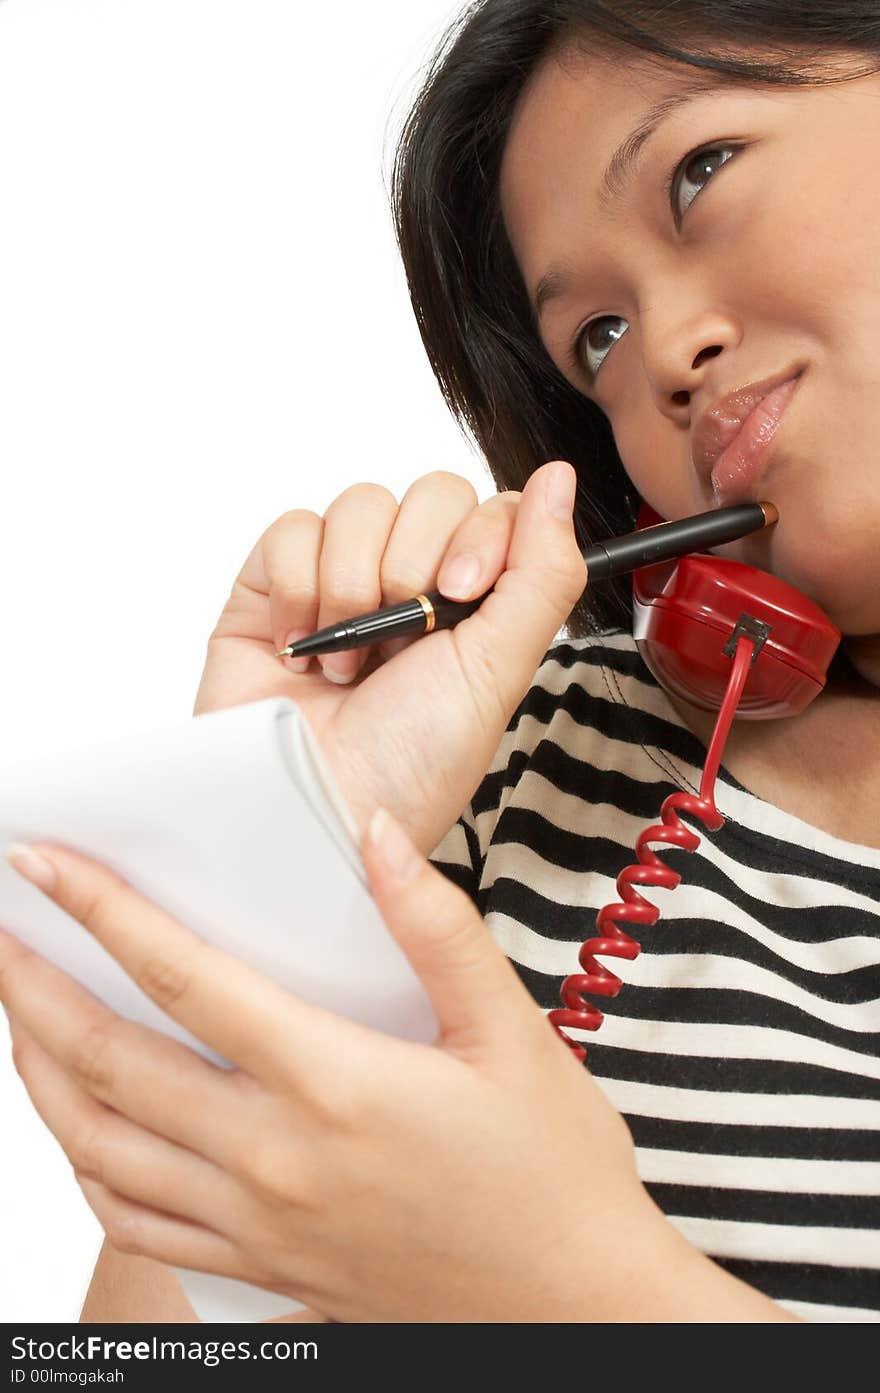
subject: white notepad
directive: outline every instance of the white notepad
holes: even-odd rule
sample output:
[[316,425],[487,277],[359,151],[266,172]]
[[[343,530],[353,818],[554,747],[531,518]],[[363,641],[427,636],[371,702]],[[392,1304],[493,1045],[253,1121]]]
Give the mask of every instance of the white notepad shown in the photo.
[[[289,698],[274,698],[136,731],[125,731],[84,746],[65,742],[59,733],[29,752],[7,745],[0,755],[0,836],[3,841],[57,841],[102,862],[195,933],[275,979],[295,995],[394,1036],[428,1043],[436,1040],[438,1025],[424,988],[390,934],[368,890],[355,825],[301,711]],[[227,1062],[161,1011],[77,922],[20,877],[0,857],[0,924],[77,980],[117,1013],[178,1039],[217,1065]],[[177,1268],[184,1289],[201,1321],[261,1321],[302,1309],[302,1303],[229,1278]]]

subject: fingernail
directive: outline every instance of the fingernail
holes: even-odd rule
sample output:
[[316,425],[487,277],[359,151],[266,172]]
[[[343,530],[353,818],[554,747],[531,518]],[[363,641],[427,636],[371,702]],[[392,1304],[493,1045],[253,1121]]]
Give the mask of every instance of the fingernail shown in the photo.
[[576,472],[570,464],[559,461],[549,473],[546,489],[545,498],[549,512],[556,517],[568,521],[572,516],[577,480]]
[[[291,670],[297,673],[303,673],[307,671],[311,658],[307,655],[299,657],[295,657],[289,656],[285,659]],[[282,646],[285,648],[308,636],[310,631],[302,629],[290,633]]]
[[474,553],[462,553],[443,566],[438,576],[438,587],[444,595],[453,598],[468,598],[473,594],[480,572],[480,561]]
[[402,827],[383,807],[377,807],[368,826],[368,835],[379,854],[379,858],[391,874],[402,884],[412,880],[422,868],[423,858]]
[[24,844],[14,842],[7,845],[4,850],[4,856],[15,871],[47,893],[52,893],[56,884],[56,872],[51,863]]

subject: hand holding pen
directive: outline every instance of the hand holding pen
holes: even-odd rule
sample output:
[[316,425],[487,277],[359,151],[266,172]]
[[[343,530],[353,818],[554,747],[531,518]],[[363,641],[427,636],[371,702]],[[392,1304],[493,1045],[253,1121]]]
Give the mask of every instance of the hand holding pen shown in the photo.
[[[643,529],[591,545],[583,554],[589,584],[643,567],[728,543],[777,522],[779,512],[772,503],[762,502],[729,506]],[[491,590],[469,600],[455,600],[435,589],[398,603],[344,619],[301,638],[276,653],[276,657],[300,658],[354,650],[372,644],[412,635],[421,636],[440,629],[451,628],[479,608]]]
[[[283,513],[257,540],[240,571],[210,641],[194,714],[284,695],[297,703],[361,832],[379,803],[403,823],[421,851],[429,855],[459,818],[497,754],[509,722],[587,584],[589,567],[577,542],[572,514],[577,475],[569,463],[554,460],[534,471],[521,492],[497,493],[480,505],[468,480],[440,470],[415,479],[400,503],[382,485],[365,483],[346,488],[321,516],[301,508]],[[428,621],[419,603],[418,627],[388,642],[374,637],[369,646],[294,659],[274,657],[294,639],[343,626],[348,617],[402,605],[412,616],[412,596],[436,594],[446,580],[446,563],[469,552],[480,567],[465,605],[437,594],[435,613],[456,631],[419,643]],[[347,674],[327,681],[333,663],[347,664]],[[457,622],[481,604],[479,624]],[[594,580],[602,559],[592,562]]]
[[[572,519],[576,475],[570,463],[556,461],[537,469],[520,492],[499,493],[480,503],[469,480],[445,470],[415,478],[400,501],[383,485],[365,482],[347,487],[320,515],[302,508],[285,511],[257,538],[233,582],[226,605],[210,637],[194,715],[266,698],[288,696],[301,710],[360,831],[365,828],[376,805],[383,806],[405,825],[421,851],[431,852],[458,817],[493,758],[508,721],[585,586],[586,574]],[[273,656],[291,641],[354,615],[436,589],[446,561],[470,552],[478,559],[477,595],[494,586],[493,604],[485,604],[478,623],[466,623],[430,643],[405,636],[352,651],[295,660]],[[552,506],[547,498],[547,484],[559,474],[562,498]],[[330,680],[330,664],[345,664],[348,670]]]

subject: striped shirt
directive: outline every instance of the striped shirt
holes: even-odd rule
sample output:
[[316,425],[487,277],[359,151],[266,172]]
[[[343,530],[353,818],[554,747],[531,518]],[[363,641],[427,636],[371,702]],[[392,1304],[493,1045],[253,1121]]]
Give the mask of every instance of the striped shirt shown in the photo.
[[[721,764],[714,798],[726,824],[715,833],[686,813],[681,821],[701,839],[696,851],[649,845],[682,880],[673,891],[646,885],[640,892],[661,911],[654,926],[622,925],[643,947],[636,961],[602,958],[624,982],[617,998],[592,998],[605,1017],[597,1033],[566,1029],[587,1048],[589,1070],[625,1119],[634,1138],[639,1174],[651,1196],[685,1238],[725,1269],[807,1321],[880,1321],[880,850],[843,841],[765,802],[745,789]],[[595,637],[557,639],[548,651],[469,806],[430,856],[434,865],[468,892],[529,992],[545,1013],[559,1006],[561,982],[576,971],[580,943],[595,934],[596,911],[621,899],[615,879],[636,857],[637,835],[657,821],[663,800],[678,789],[698,793],[707,750],[682,721],[623,629]]]

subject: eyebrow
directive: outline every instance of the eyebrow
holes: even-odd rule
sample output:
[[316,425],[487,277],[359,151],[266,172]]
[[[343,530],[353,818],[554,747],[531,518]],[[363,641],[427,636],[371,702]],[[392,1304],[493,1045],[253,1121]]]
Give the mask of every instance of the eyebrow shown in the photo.
[[[741,86],[734,83],[716,84],[703,80],[655,103],[645,112],[637,125],[614,152],[600,182],[599,203],[604,207],[620,199],[637,166],[643,149],[662,124],[677,110],[706,94],[733,90],[742,91]],[[539,320],[547,303],[568,293],[576,277],[567,266],[557,265],[550,268],[541,278],[536,288],[534,299],[535,314]]]

